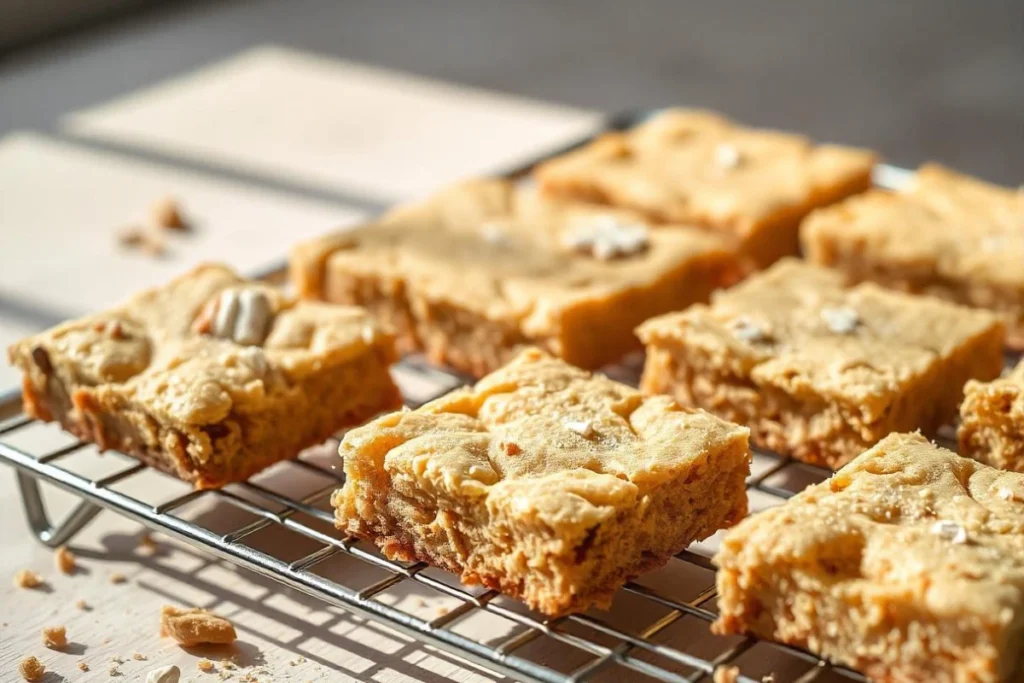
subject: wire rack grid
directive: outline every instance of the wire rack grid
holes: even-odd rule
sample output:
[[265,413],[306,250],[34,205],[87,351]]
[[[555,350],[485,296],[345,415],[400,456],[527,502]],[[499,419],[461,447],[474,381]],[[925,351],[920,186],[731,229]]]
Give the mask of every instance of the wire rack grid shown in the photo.
[[[218,490],[191,491],[154,503],[137,499],[118,486],[152,469],[126,455],[123,467],[98,479],[81,475],[68,464],[92,445],[79,441],[39,454],[10,444],[14,436],[38,423],[21,413],[16,392],[0,402],[0,414],[12,415],[0,423],[0,459],[15,467],[29,525],[42,543],[52,547],[66,543],[102,509],[111,510],[216,556],[359,615],[382,622],[411,637],[514,679],[547,683],[583,682],[606,677],[611,669],[622,669],[641,679],[678,683],[710,680],[718,666],[732,665],[759,642],[753,638],[722,639],[719,652],[698,654],[688,651],[688,643],[658,638],[683,619],[696,619],[706,625],[715,619],[713,569],[705,551],[682,551],[676,559],[706,572],[708,579],[689,600],[637,581],[627,583],[622,592],[658,606],[659,617],[639,629],[624,627],[600,610],[551,619],[512,604],[494,591],[481,592],[437,578],[424,563],[407,564],[386,559],[369,544],[322,529],[333,521],[328,497],[345,481],[342,471],[304,455],[289,464],[327,480],[301,496],[291,496],[253,480]],[[766,453],[758,453],[755,473],[747,481],[748,490],[771,498],[770,504],[787,499],[808,482],[826,479],[828,471]],[[407,406],[414,408],[464,383],[464,377],[430,366],[417,357],[407,357],[395,367],[396,378],[405,391]],[[405,581],[458,600],[458,607],[427,620],[376,598]],[[245,540],[273,525],[317,543],[318,549],[290,561],[247,545]],[[250,514],[253,520],[228,531],[215,530],[176,512],[201,499],[214,499]],[[336,555],[345,555],[383,570],[386,576],[363,586],[320,576],[314,569]],[[486,612],[516,624],[515,633],[498,643],[472,638],[451,628],[474,612]],[[770,645],[806,669],[792,680],[808,683],[830,673],[829,679],[864,681],[862,675],[841,667],[833,667],[806,652],[780,644]],[[586,661],[568,672],[549,663],[520,653],[537,638],[548,638],[585,655]],[[49,517],[39,482],[50,483],[81,498],[76,508],[56,526]],[[635,364],[604,369],[606,375],[635,384],[639,367]],[[741,676],[738,680],[749,683],[755,679]]]
[[[681,623],[697,621],[703,634],[715,617],[714,569],[709,559],[710,548],[701,544],[680,553],[671,561],[703,573],[686,598],[638,579],[625,584],[615,602],[630,598],[655,609],[657,617],[639,627],[622,624],[621,613],[594,611],[551,619],[531,612],[492,591],[479,592],[438,576],[423,563],[406,564],[385,559],[369,544],[333,532],[329,497],[345,480],[340,470],[303,455],[287,464],[326,479],[326,483],[300,495],[287,494],[254,480],[218,490],[191,491],[153,503],[129,495],[122,485],[153,470],[124,454],[124,467],[98,478],[77,473],[71,463],[92,446],[78,442],[39,452],[10,443],[37,423],[20,411],[20,393],[0,394],[0,461],[14,466],[29,526],[41,542],[52,548],[66,543],[105,508],[204,551],[355,614],[380,622],[418,641],[513,679],[541,683],[575,683],[604,680],[653,680],[674,683],[709,681],[720,666],[739,665],[741,683],[759,683],[763,676],[752,663],[766,655],[759,648],[771,648],[773,660],[786,658],[785,678],[774,676],[775,681],[867,681],[861,674],[820,660],[810,653],[781,644],[764,644],[753,638],[714,638],[713,645],[672,634]],[[782,502],[808,485],[829,477],[829,471],[756,450],[753,473],[746,483],[755,510]],[[465,383],[466,377],[429,365],[417,357],[403,358],[393,371],[409,406],[414,408]],[[453,599],[458,606],[427,620],[380,599],[390,591],[408,583]],[[291,560],[252,547],[245,542],[268,528],[279,528],[316,544],[318,549]],[[246,512],[253,520],[225,532],[179,513],[200,500],[211,500]],[[383,578],[362,585],[317,574],[317,569],[337,556],[351,558],[383,572]],[[458,624],[481,612],[513,623],[513,634],[495,643],[459,630]],[[81,500],[58,525],[51,521],[40,483],[55,485]],[[581,656],[584,661],[567,669],[530,644],[545,638]],[[881,164],[875,171],[875,184],[892,189],[904,184],[910,172]],[[604,369],[612,378],[635,385],[642,358]],[[634,111],[610,117],[602,130],[627,128],[651,115],[653,111]],[[589,136],[504,174],[509,177],[523,177],[538,162],[588,142]],[[258,276],[280,282],[281,268]]]

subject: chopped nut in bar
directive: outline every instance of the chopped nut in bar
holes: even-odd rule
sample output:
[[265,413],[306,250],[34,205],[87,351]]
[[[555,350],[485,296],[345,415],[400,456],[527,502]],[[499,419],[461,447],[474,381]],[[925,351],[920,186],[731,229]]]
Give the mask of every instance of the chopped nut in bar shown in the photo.
[[876,189],[811,214],[800,229],[803,251],[812,262],[840,270],[851,282],[872,281],[895,289],[945,298],[957,303],[992,310],[1002,315],[1007,324],[1009,345],[1024,350],[1024,193],[956,173],[934,163],[922,166],[904,191]]
[[891,432],[921,430],[930,435],[955,417],[964,384],[971,379],[987,380],[999,376],[1003,363],[1004,325],[996,315],[935,299],[902,294],[868,283],[847,288],[841,273],[787,258],[729,290],[718,293],[710,306],[699,305],[648,321],[637,330],[648,349],[641,387],[647,393],[670,393],[680,404],[705,409],[724,419],[751,427],[753,444],[814,464],[837,468]]
[[745,272],[734,246],[722,237],[694,227],[649,230],[649,221],[630,211],[572,201],[545,199],[533,188],[518,187],[513,181],[494,179],[463,182],[417,203],[395,209],[374,223],[298,245],[291,254],[291,276],[301,297],[365,306],[381,321],[395,328],[402,351],[422,350],[433,361],[479,377],[502,366],[524,345],[537,345],[577,366],[593,369],[615,361],[639,346],[632,329],[647,318],[707,300],[712,290],[736,282]]
[[[720,634],[747,633],[801,647],[829,660],[855,668],[876,681],[926,681],[930,683],[1011,683],[1024,675],[1024,499],[1024,474],[1001,471],[935,446],[918,434],[892,434],[852,461],[830,479],[809,488],[782,505],[753,515],[728,532],[716,557],[720,616],[713,628]],[[1007,499],[999,491],[1021,493],[1021,500]]]
[[459,573],[464,581],[501,591],[546,614],[563,614],[609,604],[614,591],[633,575],[661,565],[686,546],[738,521],[748,510],[744,481],[749,472],[748,431],[702,412],[682,408],[667,397],[643,398],[637,390],[572,366],[533,348],[470,388],[456,390],[415,410],[393,413],[347,433],[338,449],[345,461],[346,484],[331,498],[340,530],[375,542],[389,558],[407,561],[419,560]]
[[699,226],[727,235],[755,263],[764,268],[782,257],[797,254],[799,222],[811,211],[870,188],[875,155],[868,151],[831,145],[816,145],[800,135],[742,127],[715,113],[672,108],[629,131],[608,133],[587,145],[541,164],[534,174],[547,196],[593,201],[637,211],[655,222]]
[[395,358],[394,338],[361,309],[295,301],[267,284],[244,280],[222,265],[202,265],[166,285],[137,295],[119,307],[61,325],[10,346],[9,357],[24,373],[23,398],[26,413],[39,419],[59,421],[68,431],[105,449],[117,449],[205,489],[244,479],[275,462],[296,457],[302,449],[318,444],[341,429],[398,406],[401,399],[388,371]]

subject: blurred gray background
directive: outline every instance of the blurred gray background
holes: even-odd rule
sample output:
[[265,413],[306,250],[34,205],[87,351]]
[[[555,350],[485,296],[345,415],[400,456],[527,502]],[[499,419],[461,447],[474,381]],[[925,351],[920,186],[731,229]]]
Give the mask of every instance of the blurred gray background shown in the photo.
[[274,43],[485,88],[611,112],[633,107],[683,104],[717,109],[748,123],[801,131],[820,139],[868,146],[882,151],[891,162],[909,167],[933,159],[998,182],[1015,185],[1024,181],[1024,1],[960,0],[727,2],[484,0],[289,0],[142,2],[135,0],[97,0],[86,17],[85,3],[65,0],[0,0],[0,134],[16,128],[54,129],[58,116],[217,60],[257,44]]

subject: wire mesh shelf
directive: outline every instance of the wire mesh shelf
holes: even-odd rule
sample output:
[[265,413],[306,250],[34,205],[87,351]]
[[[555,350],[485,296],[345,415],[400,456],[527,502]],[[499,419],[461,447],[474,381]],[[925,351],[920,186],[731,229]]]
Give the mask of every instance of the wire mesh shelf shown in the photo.
[[[651,680],[678,683],[711,681],[718,666],[738,666],[742,683],[758,683],[771,672],[774,681],[866,681],[862,674],[830,664],[800,649],[747,637],[713,637],[707,627],[715,618],[714,569],[709,558],[715,546],[714,537],[676,555],[666,568],[638,577],[621,588],[609,613],[598,610],[549,619],[495,592],[460,585],[454,577],[422,563],[393,562],[380,555],[373,545],[335,531],[329,497],[345,481],[335,456],[324,459],[325,448],[311,449],[295,460],[274,466],[292,468],[314,483],[301,492],[283,490],[261,477],[218,490],[188,490],[153,501],[131,495],[126,484],[145,475],[178,481],[120,453],[111,454],[120,467],[100,477],[85,476],[73,466],[76,459],[96,448],[79,440],[50,449],[34,449],[15,445],[22,434],[43,425],[21,413],[19,392],[0,395],[0,461],[14,466],[30,529],[44,545],[55,547],[66,543],[105,508],[208,553],[362,617],[379,622],[411,638],[513,679],[541,683]],[[826,479],[829,471],[755,449],[752,474],[746,481],[752,512],[780,503],[809,485]],[[405,357],[393,370],[407,405],[414,408],[465,383],[466,379],[414,357]],[[448,598],[453,607],[428,618],[385,598],[407,584]],[[312,548],[294,558],[262,550],[247,542],[269,529],[282,530]],[[200,501],[229,506],[245,513],[251,520],[230,529],[213,528],[210,516],[189,517],[188,509]],[[81,499],[68,516],[56,524],[50,518],[40,482],[53,485]],[[602,371],[614,379],[636,385],[643,357],[637,356]],[[341,557],[373,570],[374,578],[364,581],[365,572],[355,571],[332,577],[320,569]],[[459,627],[477,615],[486,615],[507,625],[497,640],[484,629]],[[904,183],[909,172],[881,165],[876,172],[876,184],[894,188]],[[626,128],[651,113],[637,112],[610,118],[606,129]],[[558,644],[565,656],[552,657],[550,648],[531,647],[543,639]],[[506,174],[519,178],[540,159]],[[940,435],[942,445],[953,447],[949,428]],[[280,269],[261,276],[280,279]],[[325,445],[336,452],[337,438]]]
[[[176,481],[125,455],[124,465],[101,477],[91,478],[74,471],[73,460],[95,447],[80,441],[39,453],[12,445],[18,434],[41,424],[19,413],[17,394],[10,394],[0,405],[0,414],[17,413],[0,423],[0,459],[15,467],[30,527],[42,543],[52,547],[66,543],[102,509],[111,510],[207,552],[351,612],[383,623],[409,636],[517,680],[558,683],[600,680],[627,672],[627,680],[656,680],[678,683],[710,680],[719,665],[743,665],[743,659],[759,642],[752,638],[721,638],[707,634],[706,626],[715,619],[713,572],[706,543],[680,553],[665,572],[686,572],[685,596],[638,579],[627,584],[615,600],[632,600],[629,610],[640,611],[640,603],[655,616],[650,622],[635,629],[618,623],[616,610],[606,613],[599,610],[552,619],[530,611],[495,592],[463,586],[424,564],[388,561],[370,544],[334,532],[329,496],[345,480],[341,470],[307,453],[282,466],[300,469],[320,481],[299,494],[285,493],[255,479],[219,490],[187,491],[152,503],[127,493],[124,484],[146,472]],[[827,478],[828,471],[765,453],[758,453],[748,485],[754,510],[783,501],[809,482]],[[418,406],[464,383],[463,378],[410,357],[398,363],[394,373],[410,407]],[[379,597],[408,581],[455,600],[456,606],[429,619],[408,612]],[[770,644],[790,661],[790,668],[804,669],[788,680],[866,680],[854,671],[826,664],[806,652],[783,645]],[[313,543],[317,548],[291,560],[247,545],[245,541],[268,527],[280,527]],[[178,512],[209,498],[246,512],[253,520],[224,532]],[[322,576],[315,570],[340,554],[380,570],[380,578],[359,584]],[[472,637],[454,627],[473,613],[486,613],[512,623],[511,635],[498,642]],[[583,661],[569,670],[526,654],[529,644],[540,638],[551,639],[583,655]],[[82,501],[64,521],[55,525],[49,517],[39,482],[50,483],[79,497]],[[605,369],[606,375],[635,384],[639,367],[636,359],[632,365]],[[677,636],[694,630],[695,621],[705,636],[699,652]],[[742,676],[741,681],[761,681],[757,678]],[[686,621],[691,628],[677,628]]]

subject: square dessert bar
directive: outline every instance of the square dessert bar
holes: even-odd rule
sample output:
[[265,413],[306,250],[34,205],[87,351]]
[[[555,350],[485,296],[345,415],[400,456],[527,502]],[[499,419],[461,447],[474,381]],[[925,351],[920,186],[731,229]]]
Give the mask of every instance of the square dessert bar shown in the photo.
[[1024,349],[1024,191],[1015,191],[970,178],[933,164],[922,167],[904,192],[875,190],[810,215],[801,229],[803,248],[810,261],[840,269],[852,281],[870,280],[900,290],[943,297],[959,303],[994,310],[1006,317],[1009,345]]
[[750,426],[754,444],[814,464],[837,468],[891,432],[922,430],[930,435],[955,416],[964,383],[970,379],[992,379],[1001,373],[1004,327],[996,315],[930,298],[901,294],[867,283],[847,288],[840,273],[789,258],[715,297],[711,306],[700,305],[648,321],[637,330],[648,349],[641,387],[647,393],[670,393],[683,405],[707,409],[725,419]]
[[1008,376],[987,383],[974,381],[968,383],[965,388],[965,397],[960,409],[959,444],[961,453],[998,468],[1024,472],[1024,360]]
[[396,329],[401,351],[424,350],[430,359],[479,377],[505,364],[521,345],[538,345],[580,367],[593,368],[616,361],[639,345],[632,328],[647,318],[708,299],[711,291],[742,276],[735,251],[722,239],[697,229],[649,230],[645,221],[631,212],[542,198],[533,190],[498,179],[466,181],[420,203],[396,209],[373,224],[297,246],[291,256],[291,273],[300,296],[364,306]]
[[274,462],[295,457],[302,449],[320,443],[335,432],[400,405],[400,397],[387,368],[396,359],[393,336],[380,330],[363,310],[308,302],[295,302],[268,285],[241,279],[225,266],[202,265],[165,286],[140,293],[119,307],[64,324],[10,346],[9,359],[24,372],[23,399],[26,413],[43,420],[60,422],[67,431],[104,449],[116,449],[205,489],[244,479]]
[[699,110],[671,109],[629,131],[609,133],[582,148],[542,164],[535,172],[541,187],[550,195],[590,200],[634,209],[656,221],[698,225],[728,233],[759,266],[766,267],[781,257],[798,253],[798,224],[812,209],[824,206],[869,188],[876,155],[865,150],[829,145],[816,145],[800,135],[741,127],[719,115]]
[[346,434],[339,451],[345,462],[346,484],[332,499],[339,529],[377,544],[390,559],[421,560],[460,574],[467,583],[479,583],[525,601],[529,606],[552,615],[583,610],[593,604],[607,606],[614,591],[631,576],[661,565],[688,545],[738,521],[748,510],[744,483],[749,471],[748,431],[700,411],[684,410],[667,397],[644,398],[630,387],[568,365],[536,349],[526,349],[506,367],[480,380],[474,388],[459,389],[414,411],[393,413]]
[[748,633],[797,646],[863,672],[874,681],[949,683],[1007,683],[1024,679],[1024,484],[1024,475],[996,470],[933,445],[918,434],[892,434],[821,484],[812,486],[783,505],[753,515],[728,532],[716,557],[720,616],[712,629],[721,634]]

